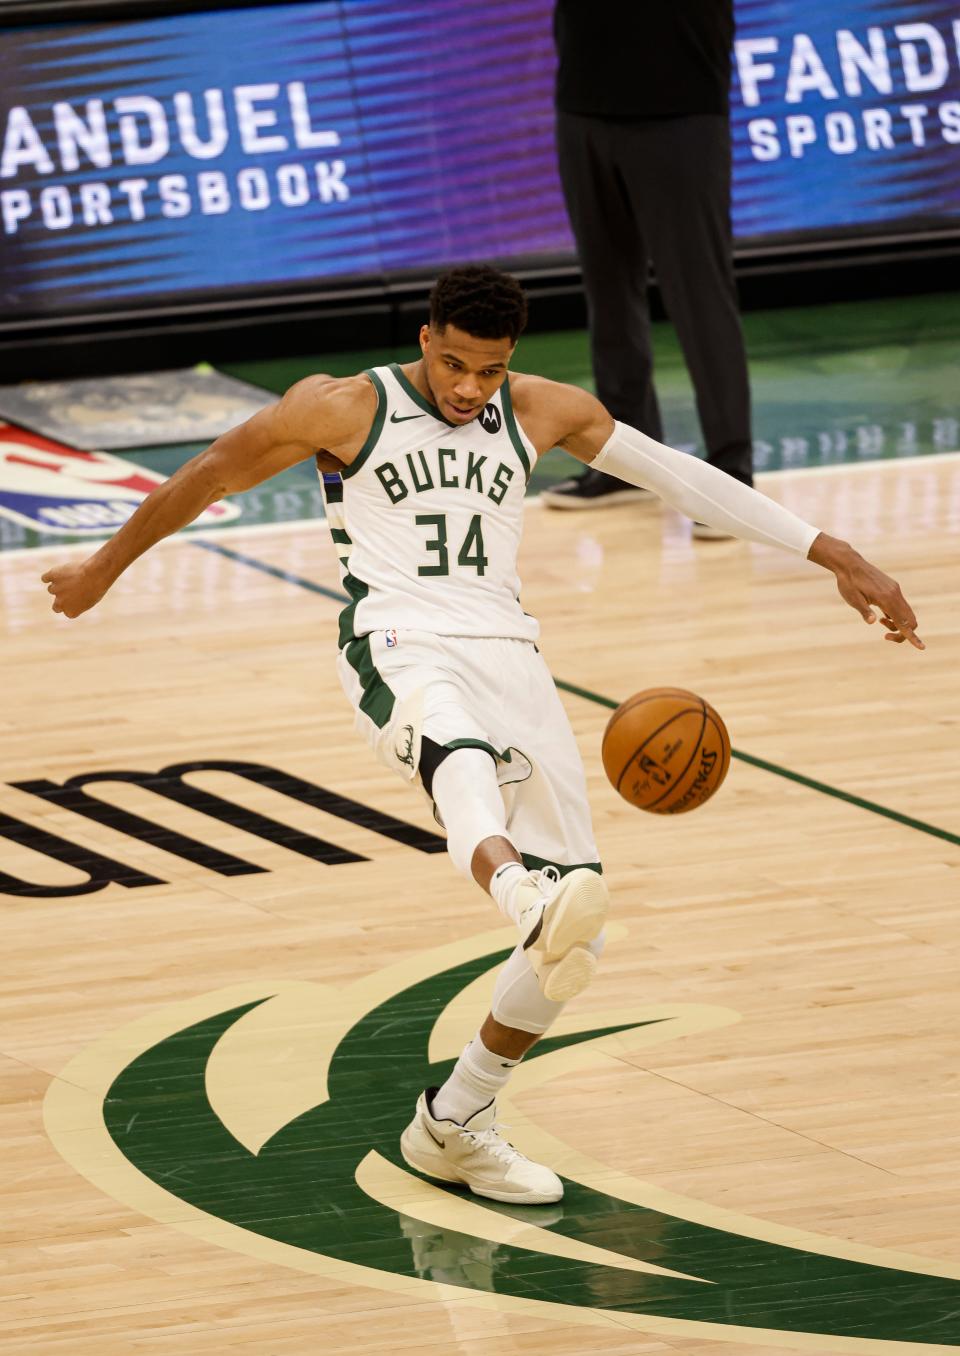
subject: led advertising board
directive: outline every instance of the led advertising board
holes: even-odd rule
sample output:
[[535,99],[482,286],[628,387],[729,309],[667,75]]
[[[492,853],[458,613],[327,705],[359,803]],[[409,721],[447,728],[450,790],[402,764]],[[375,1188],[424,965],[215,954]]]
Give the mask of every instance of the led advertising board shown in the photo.
[[[501,0],[478,17],[462,0],[314,0],[310,2],[76,24],[48,24],[0,29],[0,295],[6,317],[58,314],[316,287],[334,280],[382,278],[478,258],[516,266],[573,256],[556,167],[553,136],[552,0]],[[955,4],[923,0],[738,0],[732,92],[735,234],[739,244],[960,227],[960,18]]]

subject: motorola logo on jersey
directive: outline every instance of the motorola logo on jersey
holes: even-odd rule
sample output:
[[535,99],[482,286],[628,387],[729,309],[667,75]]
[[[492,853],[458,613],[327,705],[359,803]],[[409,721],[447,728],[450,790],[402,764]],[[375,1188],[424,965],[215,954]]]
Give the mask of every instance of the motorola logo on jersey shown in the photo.
[[478,421],[487,433],[491,434],[495,434],[499,432],[502,425],[502,421],[500,413],[497,407],[492,403],[486,405],[481,413],[478,417]]

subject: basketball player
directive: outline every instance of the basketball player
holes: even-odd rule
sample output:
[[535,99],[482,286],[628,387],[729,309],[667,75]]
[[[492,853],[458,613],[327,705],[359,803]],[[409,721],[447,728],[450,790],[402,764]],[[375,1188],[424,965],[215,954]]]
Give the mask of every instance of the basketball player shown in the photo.
[[578,388],[507,370],[527,315],[524,294],[515,279],[481,265],[443,274],[431,294],[429,323],[420,330],[421,359],[342,379],[310,377],[294,385],[281,400],[224,435],[150,494],[112,540],[83,563],[52,568],[44,576],[56,611],[75,618],[96,604],[122,572],[148,548],[227,495],[247,490],[294,463],[317,457],[349,602],[340,619],[338,672],[361,731],[380,760],[428,794],[446,830],[449,854],[459,871],[477,881],[518,930],[518,943],[496,980],[492,1009],[442,1088],[424,1091],[400,1144],[407,1163],[427,1176],[465,1184],[480,1195],[522,1204],[559,1200],[563,1184],[550,1169],[526,1159],[496,1130],[495,1099],[517,1062],[594,975],[609,901],[593,836],[580,756],[553,681],[537,649],[538,623],[521,608],[516,565],[526,483],[537,457],[559,444],[586,464],[653,491],[681,512],[743,538],[792,550],[833,572],[842,597],[870,623],[878,606],[890,639],[922,648],[913,612],[895,583],[842,541],[826,536],[749,487],[612,419],[599,401]]

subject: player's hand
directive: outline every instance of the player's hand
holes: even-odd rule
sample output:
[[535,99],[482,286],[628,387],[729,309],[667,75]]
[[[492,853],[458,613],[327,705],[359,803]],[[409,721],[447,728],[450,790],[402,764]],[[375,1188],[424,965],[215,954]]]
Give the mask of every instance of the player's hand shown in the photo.
[[919,650],[925,649],[925,645],[916,634],[917,619],[898,584],[882,571],[861,556],[847,544],[821,534],[811,549],[809,559],[832,570],[836,577],[838,590],[846,602],[871,624],[877,620],[876,607],[880,612],[880,619],[887,632],[884,639],[900,644],[906,641]]
[[924,650],[926,646],[916,634],[917,618],[896,582],[868,561],[861,558],[851,569],[837,572],[837,585],[842,597],[871,624],[877,619],[874,607],[880,608],[880,619],[887,632],[883,639],[899,644],[907,641],[917,649]]
[[53,596],[53,611],[74,619],[91,608],[103,597],[112,582],[88,560],[78,564],[69,564],[49,569],[42,577],[42,582],[48,585],[47,591]]

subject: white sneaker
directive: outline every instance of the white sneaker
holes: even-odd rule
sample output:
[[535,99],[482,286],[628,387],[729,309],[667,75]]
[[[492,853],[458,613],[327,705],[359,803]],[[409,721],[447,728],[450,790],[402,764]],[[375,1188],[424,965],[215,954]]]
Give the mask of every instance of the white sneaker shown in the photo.
[[452,1120],[435,1118],[431,1112],[432,1099],[438,1090],[433,1087],[420,1095],[414,1117],[403,1133],[400,1143],[401,1153],[408,1165],[426,1176],[443,1181],[464,1184],[475,1194],[496,1200],[524,1204],[551,1203],[563,1198],[563,1186],[559,1177],[548,1168],[526,1158],[500,1134],[495,1125],[495,1102],[477,1112],[462,1125]]
[[518,927],[524,939],[523,945],[546,999],[562,1003],[580,993],[591,982],[597,967],[597,958],[586,944],[594,940],[603,927],[609,907],[609,895],[603,878],[595,871],[579,867],[561,878],[554,867],[546,867],[515,887]]

